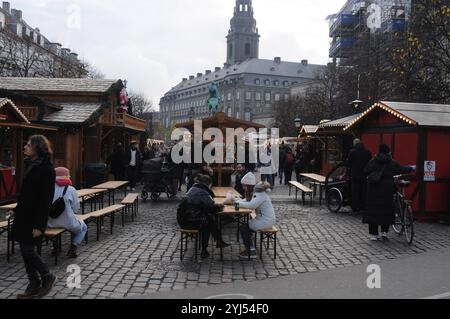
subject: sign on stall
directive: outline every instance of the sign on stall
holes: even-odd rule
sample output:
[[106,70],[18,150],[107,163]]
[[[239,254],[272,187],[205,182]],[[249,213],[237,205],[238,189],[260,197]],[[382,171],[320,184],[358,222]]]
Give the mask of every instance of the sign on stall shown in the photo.
[[433,182],[436,180],[436,162],[434,161],[425,161],[424,174],[424,181]]

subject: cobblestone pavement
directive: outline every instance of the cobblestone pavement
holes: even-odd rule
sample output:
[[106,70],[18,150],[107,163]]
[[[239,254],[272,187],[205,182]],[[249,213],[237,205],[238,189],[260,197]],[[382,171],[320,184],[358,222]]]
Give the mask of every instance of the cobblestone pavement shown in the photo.
[[[244,246],[236,242],[236,226],[231,224],[225,228],[225,240],[232,243],[231,247],[224,250],[224,262],[220,261],[219,251],[210,246],[211,258],[198,262],[194,260],[192,247],[188,252],[183,262],[180,261],[178,248],[179,236],[176,220],[176,212],[177,200],[168,200],[163,197],[159,203],[146,202],[140,205],[140,212],[135,222],[128,221],[124,229],[117,223],[113,236],[108,234],[108,221],[99,242],[95,242],[95,230],[91,227],[89,244],[80,248],[80,257],[74,261],[66,259],[62,254],[58,266],[50,266],[60,279],[47,298],[119,298],[162,291],[174,290],[246,280],[251,281],[301,273],[318,271],[397,258],[450,246],[450,229],[448,225],[423,223],[417,224],[416,240],[412,246],[406,245],[404,238],[393,234],[389,242],[369,242],[367,227],[361,223],[361,218],[350,216],[344,213],[334,214],[330,213],[324,208],[304,206],[286,197],[287,189],[283,187],[273,194],[280,232],[277,259],[273,260],[272,251],[264,251],[262,260],[240,261],[238,255]],[[6,263],[6,241],[3,235],[0,241],[0,298],[13,298],[25,289],[27,282],[19,251],[12,257],[11,263]],[[65,285],[68,277],[67,267],[74,263],[78,264],[82,271],[81,289],[70,289]],[[49,265],[53,265],[53,259],[50,255],[51,247],[43,247],[43,254]],[[69,235],[63,238],[63,252],[68,249]]]

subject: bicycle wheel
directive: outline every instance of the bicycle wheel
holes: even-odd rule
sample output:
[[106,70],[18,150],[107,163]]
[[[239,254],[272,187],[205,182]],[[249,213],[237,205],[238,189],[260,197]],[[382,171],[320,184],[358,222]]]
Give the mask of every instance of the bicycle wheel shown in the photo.
[[413,241],[414,235],[414,221],[412,211],[410,204],[406,204],[405,206],[404,215],[404,229],[406,238],[409,245],[411,245]]
[[400,201],[396,199],[395,204],[395,222],[393,226],[392,227],[395,233],[401,235],[404,229],[404,222],[402,205]]
[[337,214],[342,207],[343,203],[343,198],[342,194],[340,190],[336,188],[332,188],[327,192],[326,196],[326,200],[327,206],[330,211]]

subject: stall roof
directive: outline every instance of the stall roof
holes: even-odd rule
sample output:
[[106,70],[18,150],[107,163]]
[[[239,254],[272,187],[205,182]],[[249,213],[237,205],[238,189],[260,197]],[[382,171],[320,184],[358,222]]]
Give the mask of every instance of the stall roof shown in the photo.
[[104,93],[114,84],[121,80],[90,79],[80,78],[28,78],[6,77],[0,77],[0,88],[12,91],[25,92],[62,92],[85,93]]
[[[217,127],[221,126],[227,128],[237,128],[242,127],[243,129],[252,128],[258,129],[266,127],[258,123],[250,122],[234,118],[228,117],[223,112],[219,112],[213,116],[205,119],[201,120],[203,128]],[[194,120],[188,122],[182,123],[175,125],[176,128],[180,128],[193,129],[194,125]]]
[[303,126],[300,133],[303,134],[312,134],[316,133],[319,128],[319,126],[315,125],[303,125]]
[[328,121],[320,124],[318,127],[319,129],[323,128],[340,127],[345,127],[353,121],[359,116],[363,113],[359,113],[353,115],[338,119],[332,121]]
[[381,109],[392,114],[408,124],[417,126],[440,127],[450,127],[450,105],[436,104],[410,103],[402,102],[398,102],[380,101],[382,102],[376,103],[346,126],[344,130],[347,130],[353,127],[359,123],[371,113],[377,109]]
[[27,118],[14,103],[10,100],[6,98],[0,98],[0,109],[4,107],[9,107],[12,111],[14,113],[25,123],[28,124],[30,124],[30,122]]
[[54,123],[77,123],[81,124],[87,121],[97,112],[102,108],[102,103],[57,103],[64,108],[59,111],[54,112],[44,117],[43,122]]

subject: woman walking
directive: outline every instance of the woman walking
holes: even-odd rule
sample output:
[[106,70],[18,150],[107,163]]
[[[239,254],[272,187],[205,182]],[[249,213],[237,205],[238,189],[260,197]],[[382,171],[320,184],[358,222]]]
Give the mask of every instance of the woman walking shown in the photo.
[[43,261],[36,251],[36,247],[41,243],[42,237],[47,227],[48,216],[54,195],[55,181],[55,172],[51,160],[52,150],[49,142],[46,137],[39,135],[35,135],[30,138],[24,149],[25,160],[26,168],[16,208],[14,211],[14,219],[12,231],[13,240],[19,243],[26,271],[30,282],[24,293],[17,296],[20,299],[25,299],[42,298],[51,290],[57,279],[55,275],[51,273],[48,267]]
[[[379,148],[379,154],[367,164],[364,171],[368,178],[367,206],[363,216],[363,222],[369,225],[369,231],[372,241],[384,240],[388,240],[387,236],[390,226],[395,223],[395,218],[394,203],[393,199],[395,192],[394,176],[404,174],[410,173],[414,170],[410,167],[403,167],[398,162],[394,161],[390,153],[389,147],[382,143]],[[381,237],[379,237],[379,228],[381,225]]]

